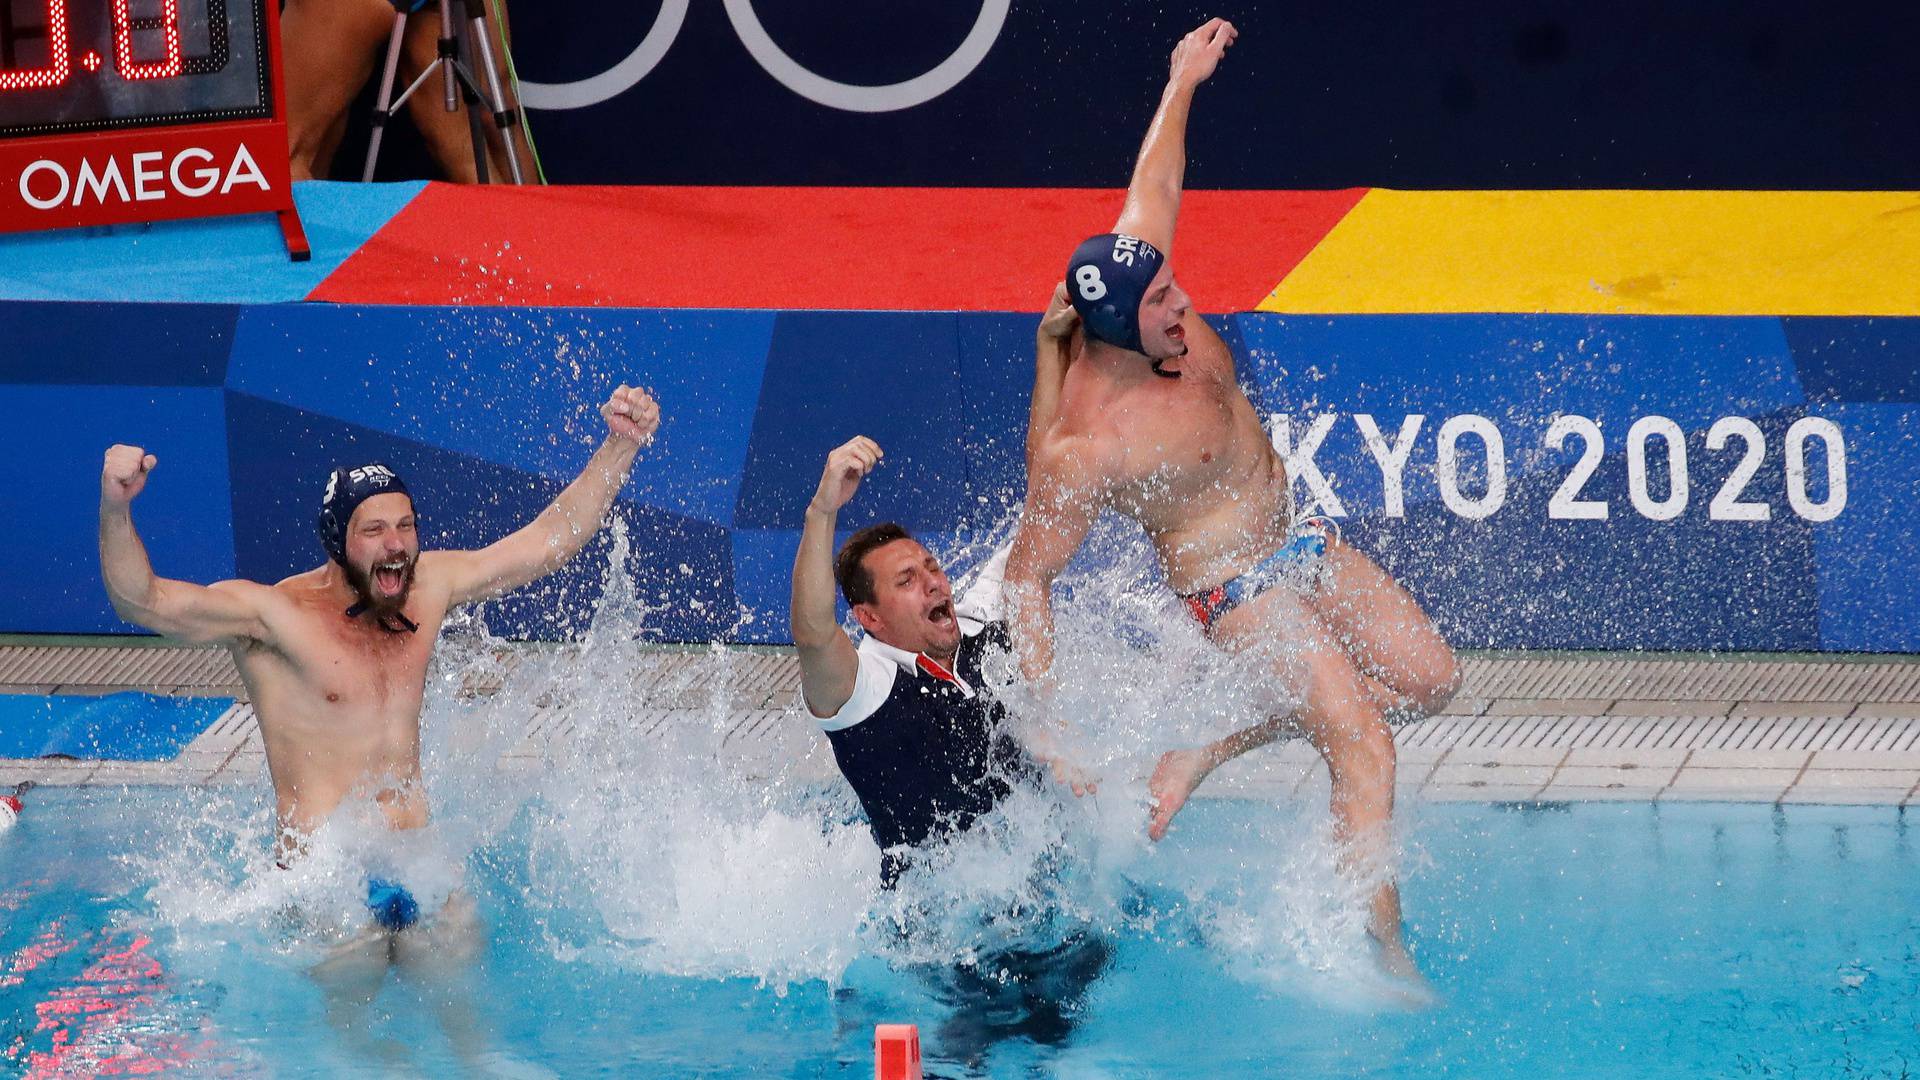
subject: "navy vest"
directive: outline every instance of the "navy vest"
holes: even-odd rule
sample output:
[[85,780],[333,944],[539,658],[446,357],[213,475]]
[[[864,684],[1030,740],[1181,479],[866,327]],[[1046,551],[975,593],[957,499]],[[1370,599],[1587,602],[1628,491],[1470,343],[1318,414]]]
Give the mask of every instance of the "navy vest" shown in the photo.
[[1009,648],[1005,623],[995,622],[960,641],[953,672],[975,690],[970,698],[960,686],[920,670],[897,669],[889,695],[870,715],[849,727],[827,731],[839,768],[861,801],[882,854],[882,884],[890,888],[904,865],[899,848],[915,846],[968,827],[1012,793],[1010,782],[1038,783],[1038,769],[1004,729],[1006,708],[983,690],[982,657],[988,647]]

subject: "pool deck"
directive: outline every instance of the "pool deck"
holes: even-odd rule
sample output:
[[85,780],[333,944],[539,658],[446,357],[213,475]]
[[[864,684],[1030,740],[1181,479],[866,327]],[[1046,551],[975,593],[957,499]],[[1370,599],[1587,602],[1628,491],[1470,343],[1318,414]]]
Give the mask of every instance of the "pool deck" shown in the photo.
[[[1464,654],[1465,686],[1447,711],[1397,731],[1402,798],[1483,802],[1710,801],[1908,806],[1920,800],[1920,656],[1576,654]],[[238,701],[170,762],[131,762],[58,759],[0,760],[0,785],[27,779],[58,785],[193,785],[265,782],[264,755],[253,711],[224,651],[153,641],[0,640],[0,693],[99,694],[133,689],[168,695],[233,697]],[[657,735],[677,722],[727,717],[726,746],[814,779],[835,775],[827,745],[796,705],[798,666],[789,649],[688,650],[663,647],[655,674],[661,692],[635,718],[640,735]],[[1327,773],[1310,747],[1297,740],[1248,755],[1220,770],[1205,789],[1212,795],[1257,798],[1320,798]],[[502,768],[537,770],[573,733],[557,707],[538,707]],[[505,677],[523,657],[556,646],[513,646],[502,652]],[[463,693],[495,693],[499,682],[469,681]]]

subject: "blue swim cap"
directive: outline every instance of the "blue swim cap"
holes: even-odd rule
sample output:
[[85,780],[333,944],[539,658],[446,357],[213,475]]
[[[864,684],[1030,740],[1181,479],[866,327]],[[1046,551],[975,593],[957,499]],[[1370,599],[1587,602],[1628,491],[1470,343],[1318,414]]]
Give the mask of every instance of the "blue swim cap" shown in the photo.
[[378,463],[370,463],[362,466],[337,468],[330,474],[318,520],[318,532],[329,557],[342,565],[346,565],[346,536],[353,513],[361,503],[375,495],[390,493],[410,494],[406,485],[389,466]]
[[1148,242],[1126,234],[1110,233],[1089,238],[1077,247],[1068,266],[1067,284],[1076,311],[1080,314],[1089,335],[1144,355],[1139,323],[1139,310],[1148,288],[1164,262],[1166,256]]

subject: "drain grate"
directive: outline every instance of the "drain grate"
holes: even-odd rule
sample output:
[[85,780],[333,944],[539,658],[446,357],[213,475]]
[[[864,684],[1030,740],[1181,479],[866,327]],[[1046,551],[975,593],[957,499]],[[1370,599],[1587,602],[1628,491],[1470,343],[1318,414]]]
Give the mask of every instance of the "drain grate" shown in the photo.
[[1644,718],[1537,716],[1529,717],[1437,717],[1403,728],[1396,737],[1401,746],[1434,749],[1598,748],[1632,750],[1680,749],[1685,750],[1783,751],[1850,750],[1881,752],[1906,752],[1920,749],[1920,721],[1897,719],[1786,717],[1746,719],[1723,717],[1648,717]]
[[[1802,660],[1684,659],[1557,657],[1466,657],[1463,663],[1465,699],[1814,703],[1853,702],[1920,704],[1920,657],[1867,658],[1842,661],[1812,657]],[[222,649],[162,645],[154,646],[0,646],[0,687],[60,687],[74,690],[137,687],[231,695],[243,692],[228,655]],[[781,703],[798,689],[798,663],[789,651],[734,650],[661,652],[653,669],[654,679],[690,696],[724,686],[736,699],[765,705]],[[490,693],[521,660],[551,646],[513,646],[502,649],[498,669],[474,675],[467,687],[470,692]]]
[[[1592,748],[1617,750],[1800,751],[1834,750],[1897,753],[1920,751],[1920,657],[1768,659],[1764,660],[1578,656],[1465,657],[1463,698],[1509,703],[1484,715],[1441,715],[1400,729],[1395,736],[1404,747],[1490,751]],[[790,651],[755,649],[660,649],[631,670],[633,694],[650,705],[632,716],[635,734],[659,737],[678,725],[717,727],[734,747],[810,730],[795,722],[799,684],[798,661]],[[135,687],[166,692],[244,696],[225,650],[177,646],[0,646],[0,687],[77,692]],[[233,753],[259,741],[252,707],[242,701],[193,742],[193,751]],[[528,717],[520,753],[576,734],[571,703],[541,700]],[[497,660],[469,674],[462,687],[469,694],[492,694],[519,664],[552,652],[552,645],[504,646]]]
[[1662,659],[1510,658],[1468,658],[1464,664],[1464,697],[1493,699],[1682,701],[1851,702],[1920,703],[1920,658],[1894,657],[1844,661],[1826,660]]
[[51,686],[64,688],[137,687],[164,690],[187,689],[230,697],[239,681],[225,650],[187,647],[67,646],[0,646],[0,686]]

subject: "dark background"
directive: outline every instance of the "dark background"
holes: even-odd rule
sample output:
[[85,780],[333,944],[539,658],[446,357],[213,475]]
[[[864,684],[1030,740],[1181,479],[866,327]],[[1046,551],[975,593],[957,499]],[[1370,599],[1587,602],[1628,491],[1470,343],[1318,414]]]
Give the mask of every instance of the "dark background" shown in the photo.
[[[1189,184],[1217,188],[1517,188],[1912,189],[1920,183],[1920,5],[1911,0],[1840,3],[1483,0],[1475,3],[1246,4],[1246,11],[1199,4],[1016,2],[997,42],[975,72],[945,95],[906,111],[866,115],[823,108],[791,92],[762,71],[736,37],[719,0],[695,0],[677,40],[651,74],[621,96],[585,110],[533,112],[532,122],[552,180],[582,183],[1120,186],[1159,91],[1173,41],[1211,14],[1233,17],[1243,36],[1200,97],[1193,128]],[[756,8],[773,39],[798,61],[825,76],[866,85],[898,81],[932,68],[962,40],[980,8],[973,0],[757,0]],[[653,0],[527,4],[512,7],[520,74],[543,83],[583,78],[609,68],[640,42],[660,8]],[[399,136],[383,176],[431,175],[430,166]],[[340,157],[343,175],[358,174],[351,142]]]

